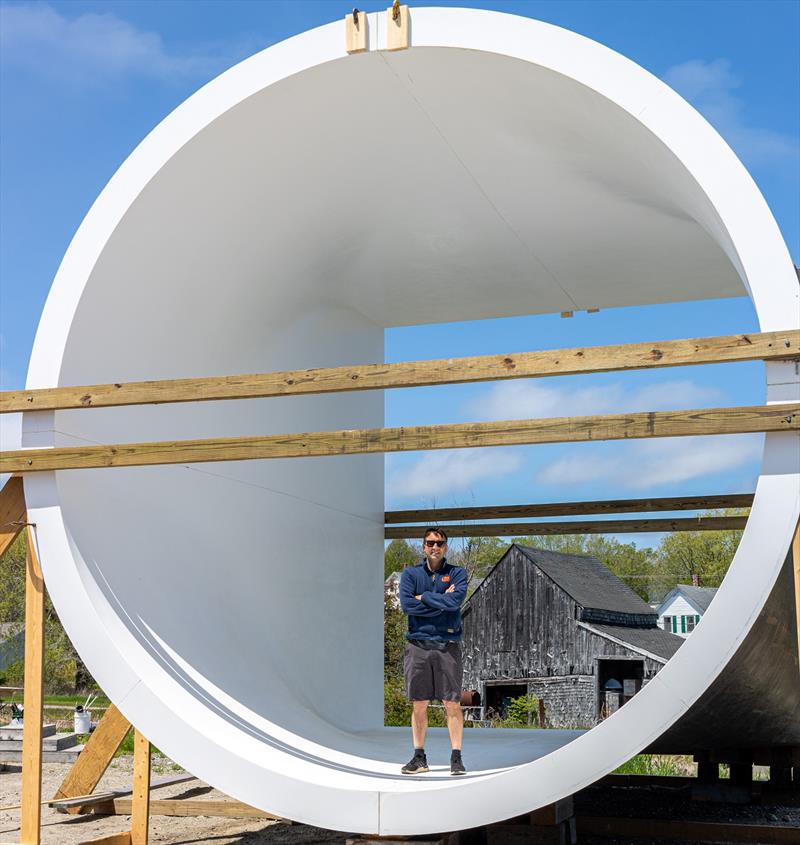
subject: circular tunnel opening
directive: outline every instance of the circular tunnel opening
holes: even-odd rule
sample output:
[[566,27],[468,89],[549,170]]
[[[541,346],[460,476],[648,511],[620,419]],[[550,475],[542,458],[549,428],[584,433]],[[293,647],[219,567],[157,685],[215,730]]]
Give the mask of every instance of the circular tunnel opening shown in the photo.
[[[415,9],[412,49],[344,56],[342,26],[331,24],[265,50],[203,88],[153,131],[113,178],[83,223],[60,269],[37,335],[27,387],[248,373],[382,361],[386,327],[751,295],[763,329],[787,327],[791,264],[768,211],[740,164],[702,119],[652,76],[596,43],[538,22],[478,11]],[[434,832],[506,818],[576,791],[658,736],[708,684],[763,603],[783,560],[781,546],[795,500],[769,507],[797,481],[790,444],[769,436],[766,459],[785,467],[762,478],[725,607],[743,610],[741,633],[698,637],[627,709],[592,732],[514,732],[474,738],[474,770],[464,782],[402,780],[397,765],[407,754],[407,732],[383,727],[382,643],[383,457],[370,455],[60,472],[26,479],[26,494],[38,524],[45,577],[64,624],[94,676],[131,721],[176,761],[243,801],[295,819],[332,828],[388,834]],[[26,445],[113,443],[381,427],[384,397],[376,392],[55,412],[25,418]],[[437,795],[460,789],[466,798],[448,815]],[[741,589],[758,549],[760,586]],[[676,685],[688,689],[677,702],[658,695]]]

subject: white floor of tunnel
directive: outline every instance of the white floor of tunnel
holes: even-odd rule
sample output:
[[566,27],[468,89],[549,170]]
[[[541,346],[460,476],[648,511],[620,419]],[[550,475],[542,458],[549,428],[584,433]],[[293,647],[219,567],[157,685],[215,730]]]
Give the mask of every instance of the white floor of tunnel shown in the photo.
[[[478,777],[495,773],[541,758],[566,745],[583,734],[583,730],[536,729],[465,728],[462,754],[468,777]],[[378,775],[395,776],[402,781],[412,781],[449,778],[450,743],[447,728],[429,728],[425,745],[430,772],[414,777],[400,775],[400,768],[411,756],[413,749],[410,728],[387,727],[353,734],[354,746],[349,752],[371,760],[369,767]]]

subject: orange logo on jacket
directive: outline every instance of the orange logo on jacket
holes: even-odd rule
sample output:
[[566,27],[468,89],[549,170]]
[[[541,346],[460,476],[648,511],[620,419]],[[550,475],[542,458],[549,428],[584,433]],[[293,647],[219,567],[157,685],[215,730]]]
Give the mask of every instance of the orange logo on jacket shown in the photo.
[[442,576],[441,581],[444,582],[449,582],[450,580],[450,576],[445,576]]

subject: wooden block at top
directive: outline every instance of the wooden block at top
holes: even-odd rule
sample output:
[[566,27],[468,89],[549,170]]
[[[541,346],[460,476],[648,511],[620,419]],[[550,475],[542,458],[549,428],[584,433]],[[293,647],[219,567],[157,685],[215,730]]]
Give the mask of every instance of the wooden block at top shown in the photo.
[[387,48],[389,51],[407,49],[409,46],[409,7],[406,5],[399,5],[397,17],[394,16],[394,7],[392,6],[387,9]]
[[346,52],[350,54],[367,51],[368,47],[368,18],[366,13],[362,11],[348,13],[345,17],[346,39]]

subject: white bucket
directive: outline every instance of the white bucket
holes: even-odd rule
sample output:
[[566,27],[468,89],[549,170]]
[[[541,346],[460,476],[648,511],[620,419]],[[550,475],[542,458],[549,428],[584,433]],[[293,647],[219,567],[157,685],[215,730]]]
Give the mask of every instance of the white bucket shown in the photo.
[[91,711],[74,712],[74,732],[82,734],[86,734],[90,733],[91,725]]

